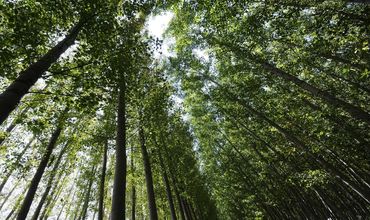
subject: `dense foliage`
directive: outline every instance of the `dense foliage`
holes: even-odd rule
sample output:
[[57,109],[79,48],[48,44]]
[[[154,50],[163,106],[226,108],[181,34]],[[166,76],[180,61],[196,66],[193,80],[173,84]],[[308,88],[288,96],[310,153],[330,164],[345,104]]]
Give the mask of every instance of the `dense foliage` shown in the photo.
[[[0,1],[0,148],[0,219],[149,219],[365,219],[370,216],[370,6],[369,1],[317,0],[197,1],[122,1],[118,0],[66,1],[35,0]],[[147,33],[152,17],[169,12],[173,17],[163,40]],[[170,48],[162,55],[163,48]]]

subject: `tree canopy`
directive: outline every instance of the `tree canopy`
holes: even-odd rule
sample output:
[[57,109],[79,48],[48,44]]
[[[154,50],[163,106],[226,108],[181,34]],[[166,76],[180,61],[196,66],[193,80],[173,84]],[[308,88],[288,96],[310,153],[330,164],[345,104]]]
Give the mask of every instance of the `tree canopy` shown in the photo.
[[[14,1],[2,0],[0,6],[0,219],[99,219],[151,219],[191,220],[226,219],[367,219],[370,214],[370,1],[331,0],[319,1],[314,0],[294,1],[288,0],[224,1],[84,0],[70,1],[30,0]],[[154,19],[172,19],[162,36],[154,36],[148,31]]]

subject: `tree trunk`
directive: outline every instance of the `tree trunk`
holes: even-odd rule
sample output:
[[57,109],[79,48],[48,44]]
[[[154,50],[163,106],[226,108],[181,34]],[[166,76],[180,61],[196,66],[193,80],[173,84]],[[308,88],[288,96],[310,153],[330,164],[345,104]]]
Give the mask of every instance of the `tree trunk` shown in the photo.
[[157,220],[158,218],[156,205],[154,191],[153,183],[152,174],[149,156],[147,150],[145,140],[145,136],[144,131],[141,124],[140,123],[139,132],[139,136],[140,140],[142,157],[144,166],[145,175],[147,191],[148,204],[149,208],[149,212],[150,220]]
[[111,220],[118,220],[125,219],[125,210],[126,176],[127,169],[126,148],[126,118],[125,113],[126,115],[125,104],[125,82],[121,82],[120,84],[118,102],[117,126],[116,149],[116,154],[115,173],[114,180],[112,201]]
[[33,220],[37,220],[41,211],[42,207],[48,196],[53,184],[55,175],[58,171],[58,167],[59,167],[61,161],[64,154],[67,149],[68,145],[68,143],[67,143],[60,152],[54,166],[53,170],[52,170],[45,190],[34,213],[32,219]]
[[184,208],[182,204],[180,195],[177,184],[177,181],[173,172],[174,172],[174,169],[172,164],[170,160],[169,161],[170,155],[166,146],[167,145],[164,145],[165,153],[165,158],[169,167],[169,173],[172,180],[174,190],[176,198],[178,205],[178,207],[180,214],[182,220],[185,220],[185,213]]
[[88,188],[85,196],[84,201],[82,208],[81,214],[79,220],[85,220],[86,218],[90,197],[92,185],[94,181],[95,177],[95,167],[94,165],[91,171],[91,175],[92,175],[90,178]]
[[27,150],[31,145],[35,138],[33,137],[27,144],[22,151],[17,157],[14,165],[8,172],[4,178],[1,184],[0,185],[0,193],[7,182],[9,178],[13,172],[19,164],[20,161]]
[[7,201],[14,191],[18,186],[20,182],[17,182],[13,187],[11,190],[4,199],[5,200],[1,203],[0,208],[0,212],[1,210]]
[[238,103],[255,116],[266,122],[273,127],[283,135],[284,135],[287,140],[293,143],[305,152],[324,169],[334,177],[338,178],[345,184],[351,187],[353,191],[362,197],[365,201],[369,203],[369,200],[366,198],[370,198],[370,189],[366,186],[364,187],[359,185],[346,176],[344,173],[328,162],[322,157],[311,152],[309,147],[302,141],[292,133],[288,130],[282,127],[278,124],[270,119],[262,113],[256,110],[249,105],[244,101],[242,100],[236,95],[232,93],[224,87],[214,80],[210,80],[219,86],[227,97],[234,101]]
[[171,220],[177,220],[175,209],[173,201],[173,199],[171,191],[170,185],[167,174],[163,161],[163,159],[160,151],[159,149],[158,155],[159,153],[159,157],[160,165],[162,169],[163,180],[165,184],[167,198],[169,203],[171,215]]
[[370,126],[370,114],[357,107],[342,100],[334,96],[328,92],[322,90],[296,77],[285,72],[266,62],[263,62],[262,65],[265,69],[278,76],[288,81],[293,83],[298,86],[302,89],[308,92],[312,95],[321,99],[325,101],[332,106],[341,108],[350,114],[354,118],[366,122]]
[[52,135],[50,139],[49,143],[40,163],[36,172],[32,180],[28,191],[25,197],[20,210],[17,217],[17,220],[22,220],[26,219],[28,213],[37,189],[39,183],[42,177],[51,154],[55,145],[60,134],[62,129],[59,125]]
[[302,89],[308,92],[313,96],[317,97],[323,100],[327,103],[335,107],[341,108],[350,114],[354,118],[365,122],[370,126],[370,114],[362,109],[344,101],[338,98],[326,91],[324,91],[282,70],[264,60],[257,56],[249,52],[245,48],[237,47],[229,43],[222,42],[215,40],[219,45],[231,48],[231,50],[240,55],[248,58],[260,64],[264,69],[277,76],[289,82],[293,83]]
[[[59,176],[57,178],[58,181],[56,183],[53,189],[52,190],[50,195],[56,195],[53,197],[49,196],[48,200],[43,211],[40,216],[40,220],[43,219],[48,219],[48,217],[53,208],[54,208],[55,204],[56,203],[58,198],[62,192],[63,188],[63,185],[58,188],[60,189],[57,189],[58,185],[59,185],[59,181],[62,179],[61,176],[63,173],[64,172],[60,172]],[[65,178],[64,179],[62,182],[62,184],[64,184]]]
[[353,3],[357,3],[370,4],[370,0],[350,0],[347,2]]
[[[132,203],[131,208],[132,206],[131,213],[131,220],[135,220],[136,218],[136,193],[135,182],[133,179],[132,187],[132,196],[131,194]],[[134,180],[135,169],[134,162],[133,151],[133,147],[131,147],[131,163],[132,175]]]
[[25,187],[22,191],[20,195],[17,199],[11,211],[7,217],[6,219],[10,219],[10,218],[16,211],[19,207],[20,204],[24,197],[23,196],[26,192],[27,191],[27,187]]
[[186,219],[189,220],[193,220],[190,210],[190,209],[187,202],[185,198],[180,199],[182,200],[182,203],[184,207]]
[[62,41],[61,41],[51,49],[35,63],[31,64],[28,68],[21,72],[16,80],[12,82],[4,92],[0,96],[0,125],[6,120],[9,115],[16,107],[22,98],[36,82],[43,74],[43,73],[49,69],[51,65],[55,63],[62,54],[72,45],[73,45],[76,38],[86,21],[85,19],[81,19],[75,26],[71,28],[69,32]]
[[98,216],[98,220],[103,220],[104,212],[104,192],[105,180],[107,161],[107,160],[108,140],[106,140],[104,147],[103,158],[101,176],[100,182],[99,199],[99,203]]

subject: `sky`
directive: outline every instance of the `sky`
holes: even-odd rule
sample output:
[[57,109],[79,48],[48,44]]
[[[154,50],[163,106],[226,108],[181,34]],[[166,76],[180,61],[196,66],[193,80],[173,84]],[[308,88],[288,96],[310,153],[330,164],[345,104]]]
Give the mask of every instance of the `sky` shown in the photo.
[[166,57],[173,55],[170,52],[170,47],[173,43],[174,45],[175,40],[170,38],[164,38],[164,34],[166,30],[169,26],[170,22],[174,15],[172,12],[166,12],[162,13],[158,15],[153,16],[153,15],[149,17],[147,23],[146,22],[146,27],[149,33],[152,37],[157,38],[164,41],[163,42],[162,47],[160,51],[156,51],[154,55],[156,59],[157,58]]

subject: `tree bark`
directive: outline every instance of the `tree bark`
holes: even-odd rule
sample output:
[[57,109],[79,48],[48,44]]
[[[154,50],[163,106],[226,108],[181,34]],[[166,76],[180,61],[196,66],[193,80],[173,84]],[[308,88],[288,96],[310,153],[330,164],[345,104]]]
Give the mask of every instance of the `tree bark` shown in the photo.
[[182,220],[186,220],[185,217],[185,213],[183,205],[181,201],[181,199],[177,184],[177,182],[176,178],[174,174],[174,169],[173,165],[169,159],[170,157],[170,155],[168,151],[168,149],[165,144],[164,147],[165,151],[165,158],[169,167],[169,173],[172,180],[174,190],[176,198],[177,201],[180,214]]
[[[132,206],[131,213],[131,220],[135,220],[136,218],[136,192],[135,181],[133,181],[132,186],[132,193],[131,197],[132,201],[131,208]],[[133,145],[131,148],[131,166],[133,179],[134,179],[135,169],[134,163],[133,150]]]
[[32,220],[37,220],[41,211],[43,205],[47,198],[52,187],[53,181],[54,183],[54,178],[57,172],[61,161],[64,154],[67,149],[68,145],[68,143],[67,143],[60,152],[54,166],[52,171],[51,172],[49,179],[47,183],[46,188],[43,194],[35,211],[33,215]]
[[98,220],[103,220],[104,212],[104,192],[105,180],[107,161],[107,160],[108,140],[106,140],[104,147],[103,158],[101,176],[100,182],[99,199],[98,218]]
[[13,187],[11,190],[4,199],[5,200],[1,203],[0,207],[0,211],[1,210],[7,201],[14,191],[18,186],[20,182],[17,182]]
[[49,69],[51,65],[55,63],[62,54],[72,45],[73,45],[78,34],[86,22],[86,19],[81,19],[76,25],[69,30],[69,32],[62,41],[61,41],[51,49],[35,63],[31,64],[28,68],[21,72],[15,81],[11,83],[11,84],[0,96],[0,125],[4,122],[9,115],[16,107],[22,98],[36,82],[43,74],[43,73]]
[[171,216],[171,220],[177,220],[177,218],[173,201],[172,192],[171,194],[171,189],[169,181],[166,170],[164,165],[162,156],[160,151],[160,149],[158,153],[159,157],[160,165],[162,170],[163,180],[165,184],[167,198],[169,203]]
[[116,154],[115,173],[114,180],[112,201],[111,220],[118,220],[125,219],[125,204],[126,182],[127,165],[126,150],[126,118],[125,113],[126,115],[125,96],[125,83],[124,81],[120,83],[118,102],[117,126],[116,149]]
[[149,208],[149,212],[150,220],[157,220],[158,218],[156,205],[154,191],[153,183],[152,174],[149,156],[147,150],[145,140],[145,136],[142,124],[140,124],[139,131],[139,136],[140,140],[142,157],[144,166],[145,175],[147,191],[148,204]]
[[82,208],[81,214],[79,220],[85,220],[86,218],[90,197],[92,185],[94,181],[95,177],[95,167],[94,165],[91,171],[91,175],[92,175],[90,178],[88,188],[85,196],[84,201]]
[[58,138],[60,135],[62,129],[61,126],[58,126],[52,135],[46,150],[35,174],[32,180],[28,191],[21,206],[21,208],[19,212],[18,213],[17,220],[22,220],[26,219],[28,213],[37,189],[39,183],[42,177],[48,162],[51,154],[54,148]]
[[[54,197],[50,196],[49,197],[46,204],[44,209],[40,216],[40,220],[43,219],[48,219],[48,217],[55,205],[55,202],[56,204],[58,198],[62,192],[63,188],[63,185],[62,185],[61,185],[58,190],[59,181],[63,179],[62,177],[63,172],[60,172],[58,178],[57,176],[57,181],[52,190],[50,194],[50,195],[54,195]],[[65,180],[65,177],[64,180],[62,182],[62,184],[64,184]]]

